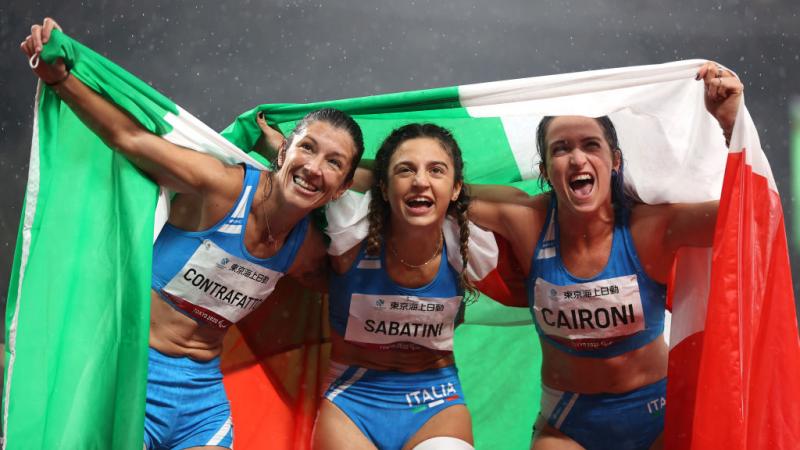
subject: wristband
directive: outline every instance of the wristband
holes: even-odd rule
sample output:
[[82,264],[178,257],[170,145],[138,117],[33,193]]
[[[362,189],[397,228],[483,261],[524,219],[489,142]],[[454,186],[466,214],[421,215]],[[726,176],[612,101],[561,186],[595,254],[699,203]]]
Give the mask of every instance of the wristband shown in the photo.
[[64,81],[70,77],[71,72],[67,67],[66,71],[66,75],[62,78],[54,82],[50,83],[45,82],[46,85],[52,87],[56,86],[64,82]]

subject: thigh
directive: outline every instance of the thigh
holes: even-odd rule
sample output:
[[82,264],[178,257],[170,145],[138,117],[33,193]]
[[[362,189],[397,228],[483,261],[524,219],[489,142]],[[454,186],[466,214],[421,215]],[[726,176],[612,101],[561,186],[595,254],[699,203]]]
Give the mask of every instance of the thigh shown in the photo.
[[549,425],[543,416],[539,415],[536,422],[531,445],[531,450],[585,450],[582,446],[561,432]]
[[460,439],[470,444],[473,444],[473,438],[471,416],[465,404],[459,404],[444,409],[433,416],[404,444],[403,449],[412,449],[418,444],[430,438],[446,436]]
[[317,450],[375,450],[376,448],[351,419],[339,408],[327,399],[322,399],[314,429],[312,440],[312,449]]

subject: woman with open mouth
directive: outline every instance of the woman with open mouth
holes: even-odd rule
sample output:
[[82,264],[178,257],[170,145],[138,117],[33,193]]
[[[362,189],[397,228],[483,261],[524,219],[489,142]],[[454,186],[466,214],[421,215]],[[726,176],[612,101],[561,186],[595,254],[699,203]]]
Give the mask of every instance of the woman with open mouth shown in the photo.
[[[546,116],[539,124],[537,135],[541,177],[550,191],[533,197],[511,187],[470,185],[470,220],[506,238],[527,280],[527,299],[520,294],[518,306],[529,306],[540,338],[543,359],[541,412],[534,427],[532,449],[637,449],[660,448],[664,421],[668,348],[663,337],[666,285],[676,252],[683,247],[709,247],[712,243],[718,203],[637,205],[623,193],[623,160],[614,126],[609,117]],[[705,103],[709,112],[717,119],[728,139],[732,130],[744,86],[733,73],[708,62],[696,74],[706,85]]]
[[[374,182],[369,210],[369,232],[366,239],[341,255],[332,258],[332,275],[330,283],[331,364],[328,387],[321,405],[314,435],[314,449],[471,449],[473,440],[470,416],[465,404],[452,353],[454,329],[463,311],[464,301],[476,294],[466,277],[468,229],[466,214],[468,200],[463,188],[463,164],[459,147],[449,131],[433,124],[410,124],[395,130],[380,147],[373,168]],[[455,216],[460,232],[459,258],[449,261],[443,230],[447,214]]]
[[[347,191],[364,149],[360,127],[347,115],[335,109],[318,110],[305,115],[279,150],[274,171],[261,171],[249,165],[228,165],[208,155],[183,148],[144,130],[136,121],[82,83],[60,59],[50,64],[40,61],[34,71],[104,142],[126,157],[155,182],[177,192],[171,203],[169,219],[154,245],[148,372],[144,440],[145,448],[232,448],[233,435],[229,404],[222,382],[219,360],[226,329],[262,304],[283,275],[291,275],[313,289],[325,284],[326,248],[318,231],[309,224],[308,213]],[[57,23],[46,18],[42,26],[36,24],[20,48],[30,59],[41,52]]]

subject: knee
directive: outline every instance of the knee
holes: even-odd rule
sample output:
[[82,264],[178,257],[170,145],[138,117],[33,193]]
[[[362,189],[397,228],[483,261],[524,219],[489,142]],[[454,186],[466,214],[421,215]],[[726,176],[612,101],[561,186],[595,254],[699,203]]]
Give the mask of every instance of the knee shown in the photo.
[[441,436],[424,440],[414,447],[412,450],[475,450],[472,445],[465,441],[454,437]]

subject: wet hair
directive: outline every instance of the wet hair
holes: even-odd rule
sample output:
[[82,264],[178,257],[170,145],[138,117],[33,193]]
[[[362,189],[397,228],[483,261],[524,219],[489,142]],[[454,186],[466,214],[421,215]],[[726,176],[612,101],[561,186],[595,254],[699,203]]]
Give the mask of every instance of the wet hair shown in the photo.
[[[360,127],[351,116],[339,110],[332,108],[324,108],[309,112],[297,123],[286,140],[286,147],[275,154],[269,162],[273,170],[267,170],[268,182],[265,186],[264,197],[269,198],[272,194],[274,173],[282,168],[279,162],[281,152],[286,151],[297,135],[302,134],[310,124],[319,121],[325,122],[336,128],[345,130],[352,138],[356,151],[351,161],[351,165],[344,182],[348,182],[352,179],[364,153],[363,133]],[[312,220],[322,231],[327,227],[327,221],[323,207],[311,211]]]
[[[296,136],[303,133],[307,129],[310,124],[320,121],[325,122],[335,128],[341,129],[347,132],[353,140],[355,151],[345,182],[349,181],[352,179],[364,152],[364,148],[363,135],[360,127],[351,116],[341,111],[333,108],[324,108],[307,113],[295,126],[287,138],[287,147],[291,145]],[[276,161],[271,161],[276,169],[280,169],[276,157]]]
[[[612,204],[615,212],[615,219],[619,222],[622,218],[622,214],[632,206],[633,201],[626,193],[624,189],[624,163],[615,126],[608,116],[594,118],[602,130],[605,139],[612,151],[612,162],[614,157],[613,153],[618,152],[620,156],[620,165],[618,170],[612,168],[611,179]],[[560,116],[544,116],[538,125],[536,138],[537,148],[542,164],[546,165],[547,147],[546,137],[549,126],[555,118]],[[545,180],[544,176],[540,171],[539,180],[540,188],[545,189],[545,184],[551,189],[550,181]]]
[[[388,202],[383,196],[382,187],[388,186],[388,173],[390,160],[395,151],[403,142],[418,138],[429,138],[437,141],[452,159],[454,168],[454,183],[464,182],[464,165],[461,150],[451,132],[437,125],[428,123],[412,123],[396,129],[384,140],[376,155],[373,169],[374,183],[371,189],[372,196],[368,214],[369,228],[367,239],[367,253],[374,256],[378,255],[384,242],[383,232],[385,223],[391,211]],[[466,275],[468,263],[468,244],[469,236],[468,215],[469,197],[466,189],[462,188],[457,199],[449,203],[448,214],[454,215],[458,223],[460,234],[460,252],[463,266],[459,276],[459,285],[465,292],[465,303],[477,297],[477,291]]]

